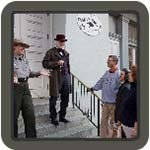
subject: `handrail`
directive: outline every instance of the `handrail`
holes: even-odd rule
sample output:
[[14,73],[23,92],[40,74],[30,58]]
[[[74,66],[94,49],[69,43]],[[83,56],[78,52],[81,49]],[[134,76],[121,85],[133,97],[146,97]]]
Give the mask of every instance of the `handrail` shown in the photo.
[[[83,84],[86,88],[90,88],[88,86],[83,83],[79,78],[72,73],[70,74],[72,75],[81,83],[82,83],[82,86]],[[91,93],[93,93],[101,102],[101,98],[95,93],[91,91]]]
[[[83,115],[87,115],[86,116],[91,123],[97,128],[97,134],[99,137],[100,133],[100,102],[101,100],[99,96],[93,92],[90,92],[90,97],[88,91],[86,89],[90,88],[84,84],[81,80],[72,73],[71,74],[71,79],[72,77],[71,83],[72,81],[71,87],[72,85],[71,91],[72,95],[72,99],[73,109],[75,105],[83,114]],[[77,82],[76,86],[75,84],[75,79]],[[96,98],[97,100],[97,101],[95,100]],[[97,107],[94,106],[98,105],[97,106]],[[96,114],[97,111],[97,116]],[[80,93],[79,91],[80,89]],[[86,101],[85,99],[86,97]]]

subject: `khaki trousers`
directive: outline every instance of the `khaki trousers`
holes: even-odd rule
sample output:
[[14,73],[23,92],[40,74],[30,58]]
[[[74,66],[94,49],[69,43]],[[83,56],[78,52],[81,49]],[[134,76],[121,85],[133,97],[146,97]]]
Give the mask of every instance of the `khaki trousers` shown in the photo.
[[101,138],[113,138],[114,134],[114,130],[113,126],[114,124],[115,108],[115,104],[113,104],[103,103],[102,106],[102,115],[101,119],[100,134]]

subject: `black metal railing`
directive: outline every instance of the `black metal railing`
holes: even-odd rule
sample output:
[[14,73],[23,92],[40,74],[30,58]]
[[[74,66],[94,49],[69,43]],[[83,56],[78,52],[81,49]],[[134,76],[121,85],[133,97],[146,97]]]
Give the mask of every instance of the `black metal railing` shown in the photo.
[[88,120],[97,128],[97,134],[99,137],[100,133],[100,99],[98,95],[97,95],[93,92],[88,92],[88,87],[74,75],[71,72],[71,86],[72,100],[73,109],[76,106],[83,114],[83,115],[87,116]]

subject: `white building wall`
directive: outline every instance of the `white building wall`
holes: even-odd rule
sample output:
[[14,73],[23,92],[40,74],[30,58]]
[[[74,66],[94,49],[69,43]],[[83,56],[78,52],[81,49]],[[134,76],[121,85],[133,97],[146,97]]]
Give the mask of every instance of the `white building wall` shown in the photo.
[[118,67],[120,70],[120,41],[121,35],[117,33],[117,19],[115,17],[111,16],[109,16],[109,43],[108,43],[110,47],[109,46],[110,52],[110,54],[116,55],[118,58]]
[[68,41],[66,44],[66,49],[70,52],[70,56],[71,72],[77,76],[82,82],[89,86],[90,86],[94,85],[107,69],[107,63],[106,65],[108,55],[110,51],[108,42],[109,42],[108,34],[109,32],[109,18],[108,14],[97,14],[102,24],[101,34],[94,36],[89,36],[79,29],[77,22],[77,15],[79,14],[67,14],[66,17],[66,29],[65,27],[66,32],[65,33],[68,39]]
[[16,39],[20,39],[21,35],[21,14],[15,14],[14,17],[14,38]]
[[112,17],[114,16],[109,16],[109,32],[116,33],[116,18]]
[[65,34],[65,30],[66,20],[66,14],[61,14],[63,13],[59,14],[55,13],[57,14],[53,14],[52,17],[52,39],[53,43],[52,41],[54,47],[55,45],[55,43],[54,38],[55,38],[57,34]]
[[[42,68],[42,60],[47,50],[48,44],[47,37],[48,23],[48,19],[47,14],[32,14],[28,13],[30,14],[14,14],[14,38],[22,39],[22,40],[30,45],[30,49],[26,49],[26,56],[29,61],[29,63],[31,70],[36,71],[40,71]],[[29,81],[29,86],[33,97],[45,97],[49,96],[49,90],[48,86],[49,81],[48,77],[42,76],[41,76],[37,78],[30,78]]]
[[[55,39],[56,34],[65,34],[68,39],[66,43],[66,50],[70,53],[70,57],[71,71],[74,74],[84,83],[88,86],[93,86],[96,82],[104,73],[108,68],[107,67],[107,63],[106,65],[108,55],[113,54],[117,54],[115,55],[120,56],[120,44],[118,40],[112,36],[110,36],[110,31],[111,33],[116,33],[116,21],[113,17],[108,14],[97,14],[101,22],[101,31],[99,35],[93,36],[89,36],[79,29],[79,27],[77,23],[77,15],[79,14],[49,14],[48,17],[45,13],[45,20],[43,24],[44,26],[44,36],[46,39],[46,34],[49,34],[49,40],[45,39],[43,44],[44,46],[42,49],[44,53],[40,56],[42,61],[44,55],[47,50],[48,49],[54,46],[55,44],[54,37]],[[14,37],[19,38],[21,38],[25,31],[21,25],[22,20],[21,17],[22,14],[17,14],[14,19],[15,19],[14,34],[15,32]],[[35,68],[31,63],[31,66],[34,70]],[[46,86],[48,85],[43,85]]]

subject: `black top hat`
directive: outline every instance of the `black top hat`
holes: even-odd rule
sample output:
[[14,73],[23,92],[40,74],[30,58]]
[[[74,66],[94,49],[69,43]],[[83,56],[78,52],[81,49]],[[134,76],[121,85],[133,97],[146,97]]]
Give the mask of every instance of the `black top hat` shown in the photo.
[[61,34],[57,34],[55,39],[53,40],[60,41],[67,41],[67,39],[65,39],[65,35]]

